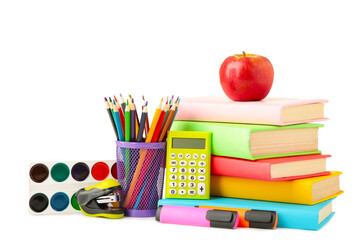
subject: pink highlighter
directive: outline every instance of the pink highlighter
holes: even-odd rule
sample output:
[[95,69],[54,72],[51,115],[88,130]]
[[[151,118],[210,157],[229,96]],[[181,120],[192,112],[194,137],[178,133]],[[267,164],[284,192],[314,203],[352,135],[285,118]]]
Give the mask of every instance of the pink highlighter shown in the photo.
[[178,206],[164,205],[158,207],[156,215],[156,220],[162,223],[169,223],[183,225],[199,226],[208,227],[224,228],[235,229],[238,225],[239,221],[239,217],[237,212],[233,211],[221,210],[216,210],[208,208],[188,207],[182,206]]

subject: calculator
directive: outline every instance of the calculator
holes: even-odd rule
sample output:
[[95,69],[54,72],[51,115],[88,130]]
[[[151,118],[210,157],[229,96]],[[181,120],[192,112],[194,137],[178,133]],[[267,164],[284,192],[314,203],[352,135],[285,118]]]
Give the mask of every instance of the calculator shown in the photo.
[[211,132],[183,131],[169,131],[167,139],[166,173],[165,190],[165,198],[171,198],[196,199],[210,199],[211,152]]

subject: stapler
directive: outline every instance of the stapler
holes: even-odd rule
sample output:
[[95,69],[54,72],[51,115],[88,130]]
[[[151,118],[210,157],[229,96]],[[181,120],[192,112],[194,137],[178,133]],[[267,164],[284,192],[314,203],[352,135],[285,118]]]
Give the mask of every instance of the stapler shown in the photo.
[[117,180],[111,179],[107,179],[93,186],[81,189],[77,191],[76,195],[76,199],[80,207],[80,209],[85,215],[95,217],[102,217],[116,219],[120,218],[124,216],[124,208],[120,207],[121,197],[121,186]]

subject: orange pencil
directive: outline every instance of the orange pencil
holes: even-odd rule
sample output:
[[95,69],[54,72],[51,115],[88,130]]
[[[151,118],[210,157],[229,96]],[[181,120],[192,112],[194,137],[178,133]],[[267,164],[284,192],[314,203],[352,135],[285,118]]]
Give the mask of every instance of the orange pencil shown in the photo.
[[159,117],[159,119],[156,126],[151,142],[157,142],[158,138],[162,128],[163,122],[167,112],[168,112],[169,108],[169,104],[165,104],[167,105],[164,105]]
[[152,138],[155,131],[155,129],[157,125],[161,112],[162,105],[163,99],[164,98],[162,98],[159,105],[156,110],[150,127],[148,134],[145,141],[146,142],[148,143],[152,141]]

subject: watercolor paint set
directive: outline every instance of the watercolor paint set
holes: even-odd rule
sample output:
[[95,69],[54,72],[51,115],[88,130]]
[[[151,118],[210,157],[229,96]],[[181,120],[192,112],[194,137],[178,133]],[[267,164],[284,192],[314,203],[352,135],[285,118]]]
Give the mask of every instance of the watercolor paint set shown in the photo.
[[107,179],[113,179],[117,180],[117,164],[115,160],[105,160],[103,161],[82,161],[50,162],[36,162],[30,163],[29,170],[29,212],[36,215],[41,214],[75,213],[80,211],[79,205],[76,199],[75,194],[79,189],[91,186]]

